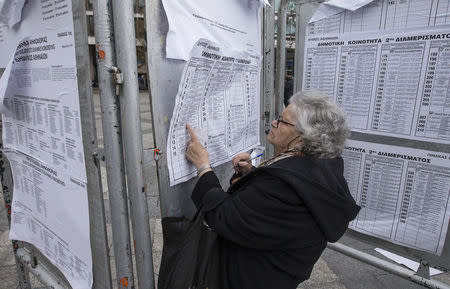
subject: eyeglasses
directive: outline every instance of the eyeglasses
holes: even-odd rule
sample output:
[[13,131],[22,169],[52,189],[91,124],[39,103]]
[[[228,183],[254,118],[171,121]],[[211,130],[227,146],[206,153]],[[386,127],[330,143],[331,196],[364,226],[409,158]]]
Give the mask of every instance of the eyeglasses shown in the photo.
[[294,124],[287,122],[282,119],[282,116],[278,116],[276,124],[277,125],[273,127],[278,128],[280,123],[281,123],[291,126],[295,126]]

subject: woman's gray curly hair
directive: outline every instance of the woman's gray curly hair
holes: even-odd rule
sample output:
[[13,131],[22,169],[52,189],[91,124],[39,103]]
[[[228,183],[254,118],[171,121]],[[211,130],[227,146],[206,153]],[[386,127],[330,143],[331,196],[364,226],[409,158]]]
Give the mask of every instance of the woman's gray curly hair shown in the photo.
[[341,154],[345,144],[346,139],[349,135],[349,131],[346,119],[346,114],[335,102],[329,99],[326,95],[321,92],[313,90],[306,90],[294,94],[289,101],[297,115],[297,119],[294,124],[298,131],[300,132],[303,143],[302,151],[304,154],[320,158],[334,158]]

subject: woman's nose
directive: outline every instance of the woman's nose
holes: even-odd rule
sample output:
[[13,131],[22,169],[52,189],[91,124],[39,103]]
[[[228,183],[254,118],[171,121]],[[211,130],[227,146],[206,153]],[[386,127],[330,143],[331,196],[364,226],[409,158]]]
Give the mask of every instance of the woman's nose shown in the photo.
[[275,119],[271,121],[271,126],[275,128],[276,128],[277,119]]

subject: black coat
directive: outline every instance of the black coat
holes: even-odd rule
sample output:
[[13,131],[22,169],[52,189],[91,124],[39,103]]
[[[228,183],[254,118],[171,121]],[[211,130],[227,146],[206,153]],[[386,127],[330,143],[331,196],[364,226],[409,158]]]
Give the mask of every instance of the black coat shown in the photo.
[[321,159],[306,157],[290,157],[278,161],[269,166],[254,169],[231,186],[227,192],[223,191],[217,178],[213,172],[206,173],[198,181],[191,197],[198,208],[202,202],[207,209],[206,221],[220,235],[222,285],[224,289],[295,289],[299,283],[309,278],[314,264],[326,247],[327,241],[335,242],[343,235],[350,221],[355,218],[360,208],[356,204],[349,192],[347,184],[343,176],[343,158]]

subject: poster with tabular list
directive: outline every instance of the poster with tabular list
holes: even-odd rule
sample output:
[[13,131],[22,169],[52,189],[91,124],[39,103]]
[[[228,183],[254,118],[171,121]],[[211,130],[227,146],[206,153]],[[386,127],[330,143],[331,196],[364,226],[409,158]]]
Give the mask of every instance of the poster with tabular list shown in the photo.
[[[4,91],[3,96],[0,92],[0,108],[3,113],[2,124],[2,135],[4,147],[18,150],[52,166],[82,181],[86,181],[84,154],[82,139],[75,52],[75,44],[73,32],[72,7],[71,1],[63,0],[56,3],[48,1],[30,1],[25,4],[22,14],[23,21],[16,25],[20,28],[8,29],[4,25],[0,33],[0,67],[7,66],[3,76],[0,91]],[[1,42],[1,36],[5,41]]]
[[307,26],[307,35],[305,41],[304,68],[302,89],[316,89],[322,91],[338,102],[347,114],[353,131],[445,144],[450,144],[450,46],[450,0],[419,1],[415,0],[376,0],[354,11],[346,10],[319,20],[310,22]]
[[48,165],[22,153],[12,150],[4,150],[3,152],[9,160],[14,178],[14,193],[13,198],[10,237],[12,239],[26,241],[36,246],[64,275],[74,289],[84,289],[92,287],[93,277],[90,245],[88,202],[86,184],[52,168]]
[[441,254],[447,233],[450,215],[450,154],[444,153],[350,140],[343,153],[344,163],[344,174],[353,197],[361,208],[357,218],[350,223],[351,229],[405,246],[429,252],[437,255]]
[[190,124],[209,152],[211,164],[214,167],[229,161],[236,154],[253,148],[259,144],[259,109],[260,105],[259,94],[260,56],[241,51],[237,51],[211,42],[207,40],[199,40],[193,47],[181,80],[171,121],[167,143],[167,159],[171,186],[187,181],[196,175],[196,168],[187,161],[185,156],[186,144],[190,138],[186,129],[186,124]]
[[72,1],[66,0],[34,0],[25,2],[24,7],[14,7],[21,10],[15,12],[21,16],[21,21],[11,28],[0,24],[0,67],[7,67],[0,81],[0,109],[2,113],[2,143],[5,154],[11,164],[14,183],[10,235],[10,239],[28,241],[41,251],[65,276],[73,288],[85,289],[92,287],[93,281],[88,204],[86,183],[87,179],[82,133],[75,47]]
[[450,85],[450,46],[450,26],[448,29],[395,33],[354,33],[338,35],[334,37],[309,37],[306,42],[304,62],[303,89],[316,89],[325,93],[339,104],[347,114],[350,126],[353,131],[447,144],[450,143]]

